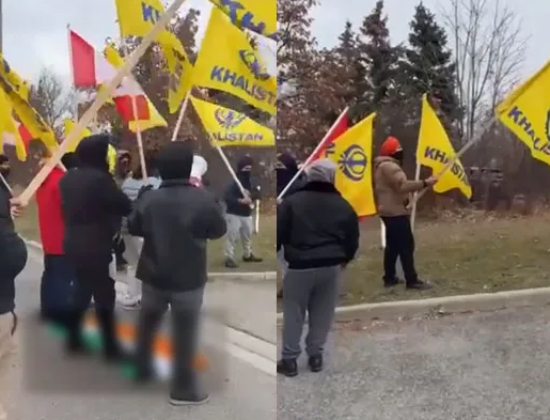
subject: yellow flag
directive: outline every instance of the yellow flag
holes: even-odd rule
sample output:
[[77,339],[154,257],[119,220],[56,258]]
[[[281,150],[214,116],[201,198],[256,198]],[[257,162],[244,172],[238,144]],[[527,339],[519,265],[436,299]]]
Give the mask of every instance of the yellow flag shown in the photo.
[[[429,103],[426,95],[423,95],[422,106],[422,117],[416,155],[417,164],[431,168],[434,176],[439,174],[444,168],[450,159],[454,157],[456,153],[446,132],[437,115]],[[455,189],[459,189],[467,198],[471,198],[472,194],[472,190],[467,175],[461,162],[457,160],[452,167],[444,173],[434,187],[434,191],[438,193],[443,193]]]
[[227,17],[217,8],[213,8],[209,22],[195,66],[193,83],[202,87],[215,89],[227,92],[240,98],[259,109],[266,111],[272,115],[276,115],[276,107],[277,87],[276,78],[269,74],[253,50],[244,33],[231,23]]
[[275,146],[275,141],[274,132],[268,128],[261,125],[243,114],[227,108],[197,99],[191,96],[190,99],[212,143],[218,146],[242,146],[265,147]]
[[14,144],[17,158],[21,161],[25,161],[27,157],[27,151],[24,143],[22,139],[16,123],[13,117],[13,108],[9,100],[3,91],[0,91],[0,153],[3,149],[3,145],[4,135],[12,137]]
[[39,139],[51,150],[55,150],[58,146],[53,130],[31,105],[24,96],[24,90],[19,86],[14,86],[9,82],[17,79],[22,80],[10,67],[4,58],[0,54],[0,59],[4,63],[0,65],[0,88],[5,92],[11,103],[16,114],[21,122],[35,139]]
[[[139,129],[142,131],[155,127],[166,126],[168,125],[165,119],[160,114],[156,108],[147,97],[147,102],[149,110],[149,120],[139,120]],[[109,44],[104,51],[104,56],[114,68],[121,68],[124,64],[123,58],[119,55],[118,50]],[[136,132],[138,124],[136,121],[130,121],[129,128],[131,131]]]
[[497,114],[501,122],[517,136],[530,150],[533,157],[545,163],[550,166],[550,61],[544,67],[506,98],[497,108]]
[[370,216],[376,213],[372,177],[373,120],[376,114],[373,113],[345,132],[328,146],[321,157],[325,157],[334,161],[338,166],[335,185],[342,195],[351,205],[360,217]]
[[[80,141],[84,138],[92,135],[91,130],[87,128],[83,128],[79,135],[74,142],[70,144],[66,151],[67,153],[75,151]],[[65,138],[67,138],[76,125],[74,121],[68,118],[64,120],[64,134]]]
[[[84,128],[74,142],[69,147],[66,152],[67,153],[75,151],[80,141],[84,138],[92,135],[92,131],[88,128]],[[108,153],[109,169],[112,174],[114,171],[116,164],[117,153],[115,148],[109,144],[108,149]],[[74,128],[77,124],[72,120],[68,118],[64,120],[64,133],[66,139],[69,134]]]
[[[166,29],[161,31],[156,40],[160,45],[167,63],[168,69],[171,75],[168,100],[170,113],[175,113],[179,108],[191,86],[191,75],[193,68],[181,43],[177,37]],[[123,37],[145,37],[154,26],[164,12],[164,8],[160,0],[115,0],[117,11],[119,26]]]
[[277,23],[277,4],[276,0],[209,0],[226,13],[234,24],[240,27],[270,38],[276,41]]

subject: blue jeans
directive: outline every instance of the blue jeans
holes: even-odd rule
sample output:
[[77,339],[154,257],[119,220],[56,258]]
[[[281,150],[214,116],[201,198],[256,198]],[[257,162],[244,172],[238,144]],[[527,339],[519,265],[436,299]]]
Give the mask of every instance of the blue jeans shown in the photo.
[[44,268],[40,290],[41,312],[43,316],[55,321],[57,316],[72,310],[76,301],[76,275],[74,269],[68,260],[64,255],[44,255]]

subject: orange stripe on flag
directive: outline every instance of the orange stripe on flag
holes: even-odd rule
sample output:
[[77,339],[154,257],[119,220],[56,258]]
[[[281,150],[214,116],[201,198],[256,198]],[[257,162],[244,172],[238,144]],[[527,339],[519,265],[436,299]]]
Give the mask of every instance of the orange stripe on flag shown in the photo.
[[[153,347],[154,353],[157,357],[161,357],[167,359],[173,359],[173,349],[171,341],[169,337],[160,333],[156,338]],[[117,336],[122,339],[127,341],[134,342],[137,336],[136,329],[131,323],[120,323],[117,327]],[[208,361],[204,355],[199,354],[195,356],[194,365],[195,368],[202,371],[208,368]],[[97,328],[97,322],[95,318],[91,317],[86,319],[85,326]]]

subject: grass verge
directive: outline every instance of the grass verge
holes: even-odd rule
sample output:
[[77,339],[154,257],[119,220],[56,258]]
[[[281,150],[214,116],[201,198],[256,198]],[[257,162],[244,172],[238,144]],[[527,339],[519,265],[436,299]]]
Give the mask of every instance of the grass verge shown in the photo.
[[[253,272],[274,271],[276,262],[276,247],[275,243],[276,237],[276,215],[263,215],[260,219],[260,232],[253,237],[253,252],[264,259],[264,262],[249,264],[239,263],[239,268],[232,271],[243,272]],[[36,201],[32,200],[27,208],[24,216],[16,220],[16,225],[18,233],[25,238],[40,242]],[[210,242],[208,250],[209,268],[210,271],[229,271],[224,266],[224,257],[223,252],[225,241],[225,237],[220,240]],[[242,253],[239,245],[236,251],[238,256]]]
[[383,252],[380,248],[380,233],[378,219],[368,220],[362,227],[361,251],[357,260],[349,266],[345,274],[341,299],[341,304],[353,304],[479,293],[484,293],[550,286],[550,213],[529,217],[496,217],[473,213],[464,218],[419,223],[416,233],[416,267],[421,278],[432,282],[435,286],[432,290],[423,292],[406,291],[403,286],[385,290],[382,286],[382,264]]

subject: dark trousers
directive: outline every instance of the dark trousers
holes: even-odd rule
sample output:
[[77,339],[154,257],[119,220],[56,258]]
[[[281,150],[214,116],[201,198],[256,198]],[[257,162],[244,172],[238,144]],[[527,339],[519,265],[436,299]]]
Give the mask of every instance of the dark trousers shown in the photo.
[[397,259],[399,258],[402,266],[407,284],[411,284],[416,282],[418,278],[414,262],[414,257],[415,243],[409,216],[396,216],[392,217],[382,217],[386,230],[386,247],[384,253],[384,280],[387,284],[396,281],[396,269]]
[[125,258],[124,259],[124,254],[126,251],[126,245],[122,235],[118,234],[115,238],[113,242],[113,250],[115,257],[115,262],[117,267],[124,266],[128,264]]
[[114,313],[116,293],[115,288],[115,281],[110,277],[109,268],[109,262],[105,263],[92,265],[88,264],[76,267],[77,287],[74,311],[69,314],[68,325],[68,346],[79,346],[81,343],[81,335],[84,317],[93,297],[95,305],[95,312],[99,326],[101,330],[105,352],[109,353],[118,351],[116,336],[116,322]]
[[158,289],[144,282],[142,292],[142,308],[139,316],[136,355],[136,362],[139,374],[152,375],[153,363],[153,346],[156,335],[164,315],[168,309],[168,305],[171,305],[173,356],[173,367],[172,392],[180,393],[193,392],[196,382],[196,376],[193,366],[193,362],[197,350],[200,312],[202,304],[204,292],[203,288],[186,292],[172,292]]
[[44,270],[42,276],[40,288],[40,307],[43,318],[55,322],[61,322],[60,316],[64,313],[71,310],[74,305],[76,297],[76,274],[74,269],[68,260],[64,255],[52,255],[46,254],[44,257]]

